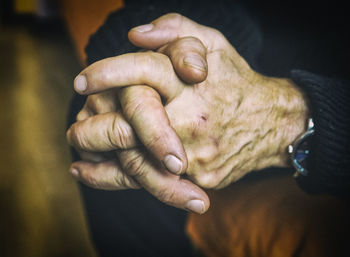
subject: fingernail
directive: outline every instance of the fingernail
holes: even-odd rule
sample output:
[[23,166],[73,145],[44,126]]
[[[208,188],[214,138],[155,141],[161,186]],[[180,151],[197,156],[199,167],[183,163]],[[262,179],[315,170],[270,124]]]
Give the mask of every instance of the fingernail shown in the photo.
[[142,25],[134,28],[132,29],[142,33],[145,32],[151,31],[153,29],[154,25],[152,24],[144,24],[146,25]]
[[200,214],[204,213],[204,207],[205,209],[204,202],[201,200],[190,200],[186,205],[186,209],[190,211],[194,212],[198,214]]
[[84,75],[80,75],[78,76],[77,76],[74,83],[74,88],[75,86],[76,91],[84,92],[87,88],[87,83],[86,79]]
[[164,164],[168,170],[175,174],[177,174],[181,173],[182,169],[182,162],[176,157],[172,155],[167,155],[164,160]]
[[79,171],[77,169],[73,168],[70,170],[70,171],[73,176],[77,178],[79,177]]
[[198,69],[202,71],[206,71],[206,64],[200,56],[195,55],[193,56],[186,56],[183,61],[185,65],[190,66],[196,69]]

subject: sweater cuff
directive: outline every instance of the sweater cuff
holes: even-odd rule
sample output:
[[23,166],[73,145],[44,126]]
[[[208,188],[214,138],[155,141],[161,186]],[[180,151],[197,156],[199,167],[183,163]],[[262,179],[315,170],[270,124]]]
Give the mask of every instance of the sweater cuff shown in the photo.
[[349,116],[350,106],[349,82],[325,77],[301,70],[291,70],[291,79],[305,92],[308,97],[311,110],[311,115],[315,125],[315,133],[311,142],[308,164],[309,175],[305,177],[300,175],[297,180],[300,186],[306,191],[313,193],[350,194],[350,150],[349,138],[350,126],[350,120]]

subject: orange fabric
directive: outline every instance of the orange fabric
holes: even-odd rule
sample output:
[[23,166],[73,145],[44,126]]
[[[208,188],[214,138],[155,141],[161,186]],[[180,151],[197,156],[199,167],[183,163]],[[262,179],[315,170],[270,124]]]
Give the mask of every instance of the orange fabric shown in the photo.
[[107,16],[113,11],[120,9],[123,5],[123,0],[59,0],[61,8],[61,11],[70,33],[77,50],[80,61],[85,65],[86,57],[84,49],[88,42],[90,35],[94,33],[104,22]]
[[341,200],[330,196],[312,196],[305,193],[300,190],[291,175],[274,175],[266,179],[251,179],[239,182],[223,190],[209,192],[212,205],[207,214],[201,215],[191,214],[187,225],[187,231],[196,246],[208,257],[228,257],[232,256],[247,257],[280,257],[305,256],[329,257],[344,256],[346,244],[349,240],[350,225],[348,221],[350,212],[347,204]]

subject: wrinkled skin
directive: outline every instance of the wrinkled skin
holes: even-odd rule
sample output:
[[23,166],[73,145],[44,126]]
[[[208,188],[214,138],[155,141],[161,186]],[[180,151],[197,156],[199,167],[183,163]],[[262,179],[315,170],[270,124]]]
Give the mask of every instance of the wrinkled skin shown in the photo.
[[[220,32],[199,25],[180,16],[173,14],[160,18],[161,22],[180,22],[181,30],[180,36],[194,36],[199,38],[176,38],[159,49],[160,53],[148,52],[129,54],[103,60],[88,67],[80,75],[85,75],[87,88],[79,92],[85,94],[98,93],[88,97],[87,103],[78,116],[79,121],[68,131],[67,136],[70,143],[81,151],[87,151],[85,161],[71,166],[80,171],[80,179],[90,185],[92,180],[95,187],[112,189],[144,187],[162,201],[174,206],[202,213],[209,207],[209,201],[203,191],[194,184],[207,188],[221,188],[239,179],[249,172],[272,166],[289,166],[286,149],[305,129],[308,112],[305,98],[300,90],[289,80],[266,77],[254,72]],[[206,54],[207,66],[201,71],[208,71],[207,77],[204,81],[190,85],[188,77],[189,72],[183,72],[176,64],[176,57],[183,42],[198,46],[198,40],[204,43],[198,55]],[[163,161],[167,149],[181,141],[183,146],[171,151],[182,161],[182,171],[190,181],[169,173],[157,160]],[[116,150],[121,164],[113,161],[114,155],[105,157],[97,164],[89,163],[92,159],[102,157],[90,152],[104,152]],[[201,211],[195,210],[188,205],[190,199],[204,201]],[[93,179],[88,180],[83,175],[85,170]],[[177,76],[186,73],[188,78],[182,80]],[[137,44],[142,46],[142,40],[135,40]],[[103,172],[97,172],[99,166],[104,168]],[[141,143],[153,154],[151,156]],[[142,47],[153,48],[146,44]],[[161,188],[161,184],[170,186]]]

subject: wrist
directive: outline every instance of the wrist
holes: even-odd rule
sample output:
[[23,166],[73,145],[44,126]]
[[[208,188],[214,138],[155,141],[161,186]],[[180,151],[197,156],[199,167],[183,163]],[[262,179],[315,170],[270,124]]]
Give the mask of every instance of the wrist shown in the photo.
[[294,142],[301,135],[307,130],[307,124],[309,117],[308,99],[301,89],[294,83],[290,80],[285,78],[281,78],[267,77],[256,73],[254,85],[258,85],[256,94],[260,95],[258,102],[260,102],[260,108],[265,113],[265,117],[261,117],[264,121],[261,123],[265,131],[270,132],[270,136],[265,145],[265,149],[264,154],[260,156],[257,169],[261,169],[273,166],[278,167],[286,167],[291,166],[291,164],[288,152],[288,146]]
[[310,115],[308,100],[304,92],[294,83],[288,79],[275,79],[279,86],[281,90],[281,98],[279,99],[279,103],[281,107],[281,116],[277,125],[281,133],[279,153],[278,152],[280,165],[286,167],[291,165],[288,150],[288,146],[292,144],[307,130],[308,126],[308,122]]

